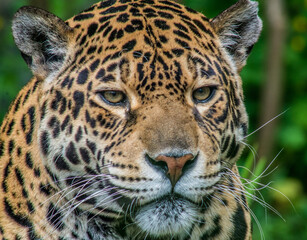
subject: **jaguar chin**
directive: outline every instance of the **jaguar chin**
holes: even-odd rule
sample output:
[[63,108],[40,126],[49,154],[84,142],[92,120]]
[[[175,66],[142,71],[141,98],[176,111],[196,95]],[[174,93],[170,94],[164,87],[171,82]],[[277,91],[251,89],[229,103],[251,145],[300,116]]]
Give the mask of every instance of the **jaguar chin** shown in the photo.
[[135,218],[135,222],[138,226],[143,232],[143,234],[150,236],[152,238],[160,238],[184,236],[188,235],[195,221],[198,221],[197,216],[199,213],[199,207],[190,201],[178,196],[173,195],[169,195],[154,201],[139,208],[136,213]]

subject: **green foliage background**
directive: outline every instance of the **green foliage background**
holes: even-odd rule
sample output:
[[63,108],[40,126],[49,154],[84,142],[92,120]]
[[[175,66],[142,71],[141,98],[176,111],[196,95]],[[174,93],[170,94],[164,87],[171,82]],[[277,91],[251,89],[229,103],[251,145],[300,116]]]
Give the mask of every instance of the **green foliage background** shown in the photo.
[[[256,201],[250,200],[251,207],[258,219],[263,230],[266,239],[277,239],[281,240],[298,239],[307,239],[307,198],[306,194],[307,190],[307,75],[307,0],[283,0],[286,6],[287,22],[287,43],[284,48],[284,68],[283,81],[284,87],[281,112],[289,110],[279,118],[279,124],[275,136],[276,148],[271,150],[276,154],[282,149],[284,149],[267,171],[259,179],[254,177],[243,169],[242,174],[257,182],[264,183],[271,183],[268,187],[262,190],[258,197],[263,197],[267,203],[276,209],[283,217],[279,216],[269,209],[262,206]],[[7,110],[10,103],[22,87],[30,78],[31,74],[14,44],[10,28],[11,20],[18,8],[24,5],[29,5],[30,0],[2,0],[0,6],[0,122]],[[243,78],[247,109],[250,117],[250,132],[259,127],[260,100],[262,87],[265,78],[267,63],[267,26],[264,14],[264,2],[260,0],[260,13],[264,22],[264,30],[260,39],[254,48],[246,66],[241,74]],[[49,4],[49,10],[63,19],[67,19],[96,1],[73,0],[51,0]],[[202,12],[209,17],[213,17],[236,1],[232,0],[183,0],[182,2],[194,9]],[[247,159],[254,159],[251,151],[246,150],[238,164],[245,166],[249,165]],[[254,172],[261,171],[263,165],[267,166],[274,159],[267,159],[267,163],[262,161],[256,166],[250,165]],[[257,132],[249,138],[250,145],[257,146]],[[261,239],[259,228],[254,223],[254,239]],[[278,168],[266,176],[274,167]]]

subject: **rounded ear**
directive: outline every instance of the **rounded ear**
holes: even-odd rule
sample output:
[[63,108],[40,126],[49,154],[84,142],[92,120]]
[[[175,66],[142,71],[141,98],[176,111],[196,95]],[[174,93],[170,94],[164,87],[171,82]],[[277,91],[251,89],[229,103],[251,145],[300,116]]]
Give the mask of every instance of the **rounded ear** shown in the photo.
[[247,58],[258,38],[262,29],[262,22],[258,15],[258,3],[253,1],[247,0],[239,0],[238,2],[226,10],[216,17],[210,20],[213,27],[217,33],[220,39],[223,46],[227,51],[235,62],[235,63],[239,72],[245,66]]
[[61,67],[63,63],[68,50],[68,43],[73,31],[65,22],[56,16],[44,10],[32,7],[21,7],[14,16],[12,27],[14,39],[16,44],[29,67],[33,73],[33,74],[44,78],[56,71]]

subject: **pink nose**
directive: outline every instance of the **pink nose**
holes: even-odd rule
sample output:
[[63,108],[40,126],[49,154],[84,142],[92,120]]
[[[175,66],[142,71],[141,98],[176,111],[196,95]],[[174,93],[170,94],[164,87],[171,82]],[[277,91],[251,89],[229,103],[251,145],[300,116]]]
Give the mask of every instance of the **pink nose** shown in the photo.
[[188,154],[181,157],[170,157],[162,155],[160,155],[155,159],[157,162],[161,161],[166,163],[168,168],[168,170],[167,174],[171,182],[173,187],[174,187],[177,182],[181,176],[182,174],[183,167],[185,166],[187,162],[193,160],[194,158],[195,157],[191,154]]

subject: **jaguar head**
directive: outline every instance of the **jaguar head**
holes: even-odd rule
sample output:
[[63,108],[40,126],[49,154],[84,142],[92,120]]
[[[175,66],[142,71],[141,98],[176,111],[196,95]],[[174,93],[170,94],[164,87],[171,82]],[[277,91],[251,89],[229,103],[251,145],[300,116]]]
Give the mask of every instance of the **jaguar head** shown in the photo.
[[13,26],[14,37],[26,61],[36,77],[42,81],[41,97],[37,103],[40,107],[40,120],[37,138],[40,145],[40,155],[59,197],[65,203],[60,207],[69,214],[81,209],[94,217],[102,216],[115,225],[126,221],[143,233],[155,237],[186,235],[195,223],[202,222],[211,200],[222,189],[219,185],[230,179],[224,173],[233,167],[243,148],[241,142],[247,131],[247,117],[243,101],[242,84],[239,74],[253,45],[257,41],[261,28],[261,21],[257,15],[257,3],[247,0],[241,0],[215,18],[210,19],[186,7],[167,1],[141,1],[137,3],[122,3],[118,1],[111,6],[106,6],[110,1],[98,3],[65,23],[55,16],[42,10],[23,8],[16,14]]

